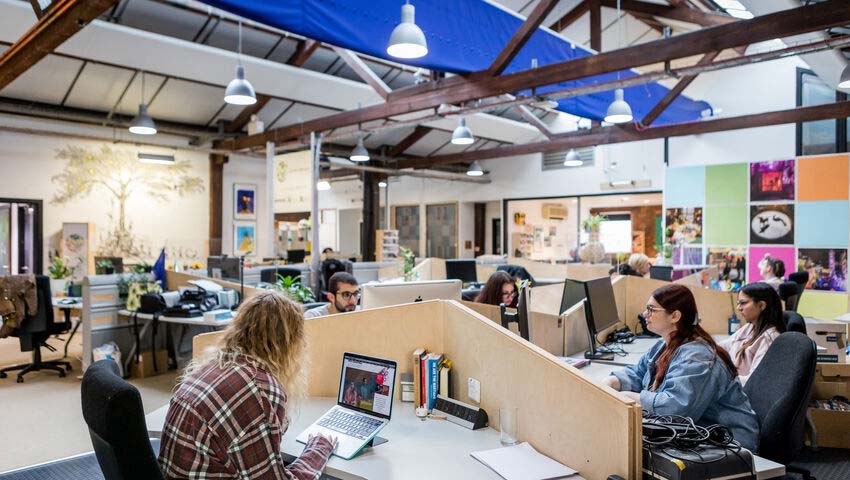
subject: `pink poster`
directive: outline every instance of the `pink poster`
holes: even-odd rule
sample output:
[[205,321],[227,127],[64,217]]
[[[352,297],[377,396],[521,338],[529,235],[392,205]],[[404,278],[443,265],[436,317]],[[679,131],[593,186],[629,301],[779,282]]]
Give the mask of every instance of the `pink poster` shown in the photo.
[[794,247],[760,247],[752,246],[749,249],[748,266],[748,283],[758,282],[764,279],[760,273],[758,264],[763,259],[766,254],[770,254],[771,257],[777,258],[783,261],[786,269],[784,276],[785,278],[790,273],[796,271],[796,256]]

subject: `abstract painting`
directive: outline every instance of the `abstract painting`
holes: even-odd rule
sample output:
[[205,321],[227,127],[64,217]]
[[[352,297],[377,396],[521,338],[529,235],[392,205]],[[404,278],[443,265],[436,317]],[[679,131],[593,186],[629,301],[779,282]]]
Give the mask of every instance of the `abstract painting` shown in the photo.
[[248,222],[236,222],[234,225],[234,255],[239,256],[247,255],[251,253],[255,250],[255,224]]
[[256,218],[256,186],[251,184],[234,184],[234,219],[241,220],[251,219],[252,220]]
[[794,204],[770,204],[768,205],[750,205],[750,244],[794,244]]
[[793,200],[795,189],[795,169],[794,160],[783,160],[781,161],[759,162],[750,164],[750,198],[751,202],[766,201],[772,201]]

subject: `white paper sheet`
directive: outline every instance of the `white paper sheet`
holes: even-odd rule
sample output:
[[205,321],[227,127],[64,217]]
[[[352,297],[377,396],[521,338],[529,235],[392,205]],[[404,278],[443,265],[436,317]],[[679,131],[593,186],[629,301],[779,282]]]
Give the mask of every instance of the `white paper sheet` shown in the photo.
[[527,441],[517,445],[489,450],[469,453],[471,456],[490,468],[506,480],[546,480],[566,477],[576,474],[576,471],[538,452]]

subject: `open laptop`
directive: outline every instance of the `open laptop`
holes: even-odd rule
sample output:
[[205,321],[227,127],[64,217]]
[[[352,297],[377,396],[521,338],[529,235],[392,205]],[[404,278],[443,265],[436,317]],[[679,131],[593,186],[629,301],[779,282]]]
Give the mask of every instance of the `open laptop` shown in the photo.
[[396,362],[352,353],[345,353],[343,359],[337,405],[333,407],[297,437],[297,441],[306,444],[311,433],[337,437],[339,442],[334,454],[345,459],[351,459],[365,446],[370,443],[377,434],[390,420],[392,407],[397,366]]

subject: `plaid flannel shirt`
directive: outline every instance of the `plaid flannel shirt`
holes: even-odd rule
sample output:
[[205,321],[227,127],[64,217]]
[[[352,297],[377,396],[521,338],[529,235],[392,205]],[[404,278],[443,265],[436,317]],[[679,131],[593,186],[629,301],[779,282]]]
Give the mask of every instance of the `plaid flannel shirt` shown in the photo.
[[288,421],[285,410],[286,396],[276,378],[248,357],[238,356],[237,366],[222,369],[215,363],[208,364],[179,386],[171,401],[162,435],[159,462],[167,479],[312,479],[318,479],[333,450],[329,441],[322,437],[314,437],[306,446],[300,457],[291,464],[284,466],[281,453],[281,438],[288,428]]

